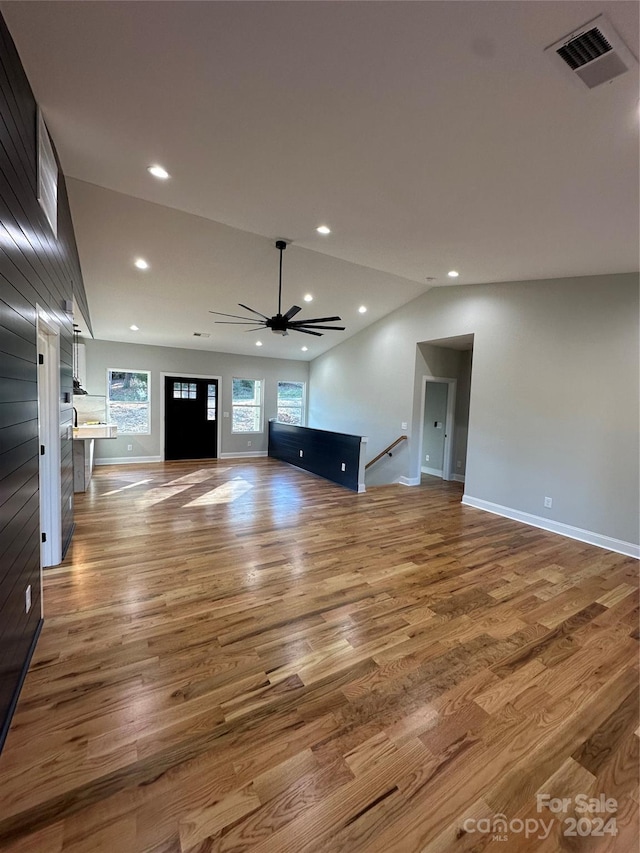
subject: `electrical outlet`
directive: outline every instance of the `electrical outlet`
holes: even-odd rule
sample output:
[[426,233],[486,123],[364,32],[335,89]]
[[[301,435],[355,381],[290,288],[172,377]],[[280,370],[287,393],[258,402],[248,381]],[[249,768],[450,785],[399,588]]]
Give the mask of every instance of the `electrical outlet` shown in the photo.
[[346,465],[345,463],[341,463],[341,471],[344,472],[346,471]]
[[457,460],[456,465],[457,468],[460,469],[461,469],[462,465],[462,461],[461,460]]
[[299,450],[299,455],[301,459],[303,456],[303,450]]
[[230,412],[226,411],[222,413],[224,418],[229,418],[229,413]]
[[427,454],[425,456],[425,461],[430,461],[430,456],[431,455]]
[[252,442],[250,440],[247,442],[247,446],[250,447],[252,446]]
[[552,498],[550,497],[544,497],[544,507],[547,508],[552,508]]
[[133,445],[128,443],[127,448],[128,451],[132,451],[133,449]]
[[401,424],[401,428],[404,432],[405,429],[406,431],[408,427],[408,423],[406,422],[402,422]]
[[32,603],[31,594],[31,585],[28,585],[25,591],[25,612],[28,614],[31,608]]

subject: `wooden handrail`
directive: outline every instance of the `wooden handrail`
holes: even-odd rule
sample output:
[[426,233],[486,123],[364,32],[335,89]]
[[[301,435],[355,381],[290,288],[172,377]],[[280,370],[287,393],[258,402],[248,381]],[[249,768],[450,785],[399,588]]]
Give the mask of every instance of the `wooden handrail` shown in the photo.
[[402,441],[407,440],[407,435],[402,435],[380,453],[372,460],[368,462],[365,466],[365,471],[374,464],[381,458],[386,455],[392,456],[391,450]]

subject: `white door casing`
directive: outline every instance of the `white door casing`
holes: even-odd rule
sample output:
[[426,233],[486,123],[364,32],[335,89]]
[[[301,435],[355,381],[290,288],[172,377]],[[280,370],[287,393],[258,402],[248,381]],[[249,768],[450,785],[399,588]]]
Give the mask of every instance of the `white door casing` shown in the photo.
[[38,363],[37,374],[38,382],[39,482],[40,530],[46,537],[46,541],[41,543],[41,567],[58,565],[62,559],[62,532],[60,434],[60,326],[44,309],[37,306],[37,329]]

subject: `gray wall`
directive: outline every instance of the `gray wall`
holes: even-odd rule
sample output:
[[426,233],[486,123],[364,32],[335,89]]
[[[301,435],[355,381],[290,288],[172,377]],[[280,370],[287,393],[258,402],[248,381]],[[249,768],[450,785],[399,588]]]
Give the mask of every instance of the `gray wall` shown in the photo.
[[[3,744],[40,625],[40,559],[41,533],[40,522],[41,485],[39,475],[38,357],[36,305],[45,310],[59,329],[60,361],[59,433],[61,503],[60,508],[63,551],[68,547],[73,531],[73,480],[71,427],[72,423],[72,319],[63,308],[74,296],[79,304],[86,303],[63,172],[58,175],[57,237],[53,233],[37,198],[37,105],[8,30],[0,14],[0,750]],[[25,591],[30,585],[33,600],[29,613],[25,613]]]
[[[367,483],[392,482],[403,476],[415,477],[419,470],[419,448],[413,438],[420,431],[422,378],[417,355],[420,342],[474,333],[474,342],[465,493],[472,497],[632,543],[638,543],[639,512],[638,395],[639,382],[638,275],[617,275],[435,288],[310,363],[311,403],[309,425],[367,435],[369,459],[401,433],[401,420],[410,422],[408,447],[371,469],[376,474]],[[553,509],[543,509],[544,496],[553,497]]]
[[[424,425],[421,464],[424,467],[442,471],[444,454],[444,443],[446,420],[448,392],[448,387],[447,383],[427,382],[424,413]],[[429,455],[429,461],[426,460],[426,455]]]
[[[219,415],[222,419],[221,445],[218,449],[219,453],[254,453],[268,450],[267,420],[276,416],[277,380],[288,380],[308,382],[309,367],[307,362],[256,357],[174,348],[119,343],[96,340],[86,340],[87,390],[90,394],[106,394],[106,377],[108,368],[151,370],[151,434],[142,436],[123,436],[113,440],[97,440],[96,445],[96,457],[100,459],[132,457],[160,457],[163,419],[160,407],[161,399],[160,386],[161,372],[221,376]],[[265,407],[264,430],[260,435],[231,435],[231,381],[233,377],[261,379],[265,381]],[[221,417],[223,412],[229,412],[228,418]],[[126,449],[131,443],[132,451]]]

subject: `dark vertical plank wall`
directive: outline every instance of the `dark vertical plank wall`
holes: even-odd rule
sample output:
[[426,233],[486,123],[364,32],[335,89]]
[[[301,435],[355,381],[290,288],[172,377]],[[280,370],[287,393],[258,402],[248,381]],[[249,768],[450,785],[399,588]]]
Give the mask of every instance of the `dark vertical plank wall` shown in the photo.
[[[0,15],[0,749],[4,741],[21,682],[40,625],[40,531],[39,527],[36,302],[60,323],[61,392],[60,409],[63,547],[69,543],[73,526],[72,498],[73,492],[72,447],[68,428],[72,423],[72,404],[63,401],[72,393],[72,317],[64,311],[64,301],[73,297],[86,308],[86,301],[64,182],[60,171],[58,193],[58,239],[54,237],[37,200],[36,103],[5,22]],[[33,602],[29,615],[25,614],[25,589],[31,583]]]

